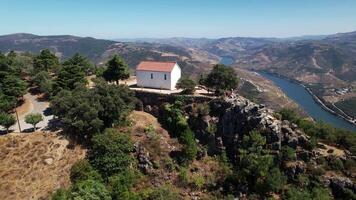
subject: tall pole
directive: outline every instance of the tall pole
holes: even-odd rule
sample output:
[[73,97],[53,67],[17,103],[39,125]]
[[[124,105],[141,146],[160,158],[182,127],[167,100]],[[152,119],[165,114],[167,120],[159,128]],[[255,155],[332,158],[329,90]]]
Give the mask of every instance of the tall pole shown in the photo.
[[16,108],[15,107],[15,111],[18,124],[20,134],[22,132],[21,129],[21,128],[18,115]]

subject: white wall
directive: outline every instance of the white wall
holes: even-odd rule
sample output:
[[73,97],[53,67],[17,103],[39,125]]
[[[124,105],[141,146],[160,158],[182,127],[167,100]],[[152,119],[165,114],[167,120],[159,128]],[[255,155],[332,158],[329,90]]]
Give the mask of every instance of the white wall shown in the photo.
[[[171,85],[170,74],[169,72],[162,72],[144,71],[136,71],[137,85],[137,86],[142,87],[154,88],[171,89]],[[166,73],[167,79],[168,80],[164,80],[164,76]],[[153,79],[151,79],[151,74],[153,75]]]
[[176,87],[177,82],[178,82],[181,77],[181,69],[178,64],[175,64],[175,65],[171,73],[171,90],[174,90]]
[[[171,72],[165,72],[145,71],[136,71],[137,85],[139,87],[145,87],[152,88],[165,89],[174,90],[177,83],[181,76],[181,71],[180,67],[176,64]],[[164,79],[164,75],[166,74],[167,79],[165,81]],[[151,79],[151,74],[153,75],[153,79]]]

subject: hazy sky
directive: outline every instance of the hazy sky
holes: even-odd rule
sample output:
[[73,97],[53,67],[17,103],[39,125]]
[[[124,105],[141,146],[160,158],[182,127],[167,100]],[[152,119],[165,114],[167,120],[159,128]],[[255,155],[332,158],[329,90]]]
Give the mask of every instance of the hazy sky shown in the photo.
[[0,35],[23,32],[44,35],[71,34],[81,36],[89,36],[112,39],[117,38],[170,37],[207,37],[212,38],[234,36],[283,37],[356,31],[356,0],[240,0],[129,0],[125,1],[121,0],[0,0]]

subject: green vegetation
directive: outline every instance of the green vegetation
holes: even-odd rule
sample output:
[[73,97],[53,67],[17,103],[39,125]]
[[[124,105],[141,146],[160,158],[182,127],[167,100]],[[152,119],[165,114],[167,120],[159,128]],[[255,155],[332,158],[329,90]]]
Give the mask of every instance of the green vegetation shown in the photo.
[[70,173],[70,178],[73,183],[80,181],[89,180],[87,179],[97,180],[102,182],[102,178],[99,172],[93,168],[87,160],[79,160],[81,161],[77,161],[72,167]]
[[36,131],[36,126],[39,122],[43,121],[43,117],[42,114],[38,113],[32,113],[25,116],[25,122],[30,124],[33,125],[33,131]]
[[235,89],[238,85],[238,81],[237,74],[233,68],[220,64],[216,64],[218,65],[215,65],[211,72],[205,77],[203,75],[199,81],[200,84],[207,86],[207,87],[215,90],[215,93],[220,94],[225,91]]
[[124,62],[122,58],[117,55],[115,55],[106,63],[107,67],[103,74],[104,79],[107,81],[112,82],[110,81],[115,81],[117,85],[119,84],[119,80],[123,80],[128,79],[130,75],[129,73],[127,64]]
[[106,180],[111,176],[123,171],[129,167],[133,162],[132,158],[129,153],[133,151],[133,144],[131,143],[128,135],[123,133],[119,133],[113,129],[107,129],[104,133],[95,135],[92,139],[91,152],[89,156],[89,161],[93,167],[99,171],[103,176],[104,179]]
[[22,102],[22,96],[26,93],[27,85],[25,81],[21,79],[22,70],[19,66],[18,60],[18,55],[12,51],[6,56],[0,52],[0,126],[4,127],[8,133],[10,127],[15,124],[16,120],[12,114],[13,109]]
[[193,94],[195,90],[196,83],[192,80],[188,78],[184,77],[183,77],[178,81],[177,86],[177,88],[182,89],[183,89],[182,93],[185,94]]
[[59,65],[59,60],[49,49],[45,49],[41,51],[39,55],[35,56],[33,63],[33,67],[35,72],[37,73],[41,71],[48,71],[46,72],[54,71]]
[[[287,120],[291,122],[295,123],[302,129],[303,129],[306,134],[312,137],[311,141],[315,138],[318,140],[324,141],[330,144],[339,145],[348,150],[354,155],[356,152],[356,135],[352,132],[341,129],[336,128],[330,125],[323,122],[317,122],[315,123],[307,119],[304,119],[298,116],[298,115],[295,111],[288,109],[283,109],[278,112],[282,115],[282,120]],[[309,144],[312,145],[314,144]]]
[[63,90],[56,95],[51,102],[51,108],[54,114],[60,118],[64,129],[73,134],[77,134],[79,136],[87,136],[91,137],[94,133],[97,133],[108,127],[124,122],[127,115],[134,107],[135,97],[134,99],[133,92],[126,86],[120,86],[110,85],[103,81],[98,80],[94,88],[89,89],[82,85],[78,85],[73,91]]
[[13,115],[2,112],[0,112],[0,125],[4,127],[5,128],[6,128],[7,133],[9,132],[9,128],[16,123],[15,117]]
[[166,104],[161,114],[161,120],[164,126],[168,129],[170,133],[173,137],[178,137],[179,141],[183,146],[182,156],[180,158],[180,162],[187,163],[195,159],[198,151],[197,146],[195,139],[194,133],[192,132],[184,115],[184,111],[182,109],[182,101],[177,101],[173,104]]

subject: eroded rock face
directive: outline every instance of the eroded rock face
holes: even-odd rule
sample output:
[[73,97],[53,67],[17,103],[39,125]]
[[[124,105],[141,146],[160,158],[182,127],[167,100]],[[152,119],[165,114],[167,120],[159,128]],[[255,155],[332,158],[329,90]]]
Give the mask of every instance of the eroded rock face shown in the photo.
[[[221,138],[224,147],[232,149],[244,135],[255,129],[262,130],[266,138],[266,142],[272,150],[280,150],[282,145],[287,145],[295,149],[298,146],[302,146],[306,145],[308,138],[302,131],[298,129],[297,125],[286,121],[282,121],[274,117],[272,110],[267,108],[263,105],[254,103],[243,97],[233,94],[231,96],[223,99],[217,99],[210,102],[210,106],[214,115],[219,118],[217,125],[217,129],[216,138]],[[218,140],[221,147],[221,141]]]

